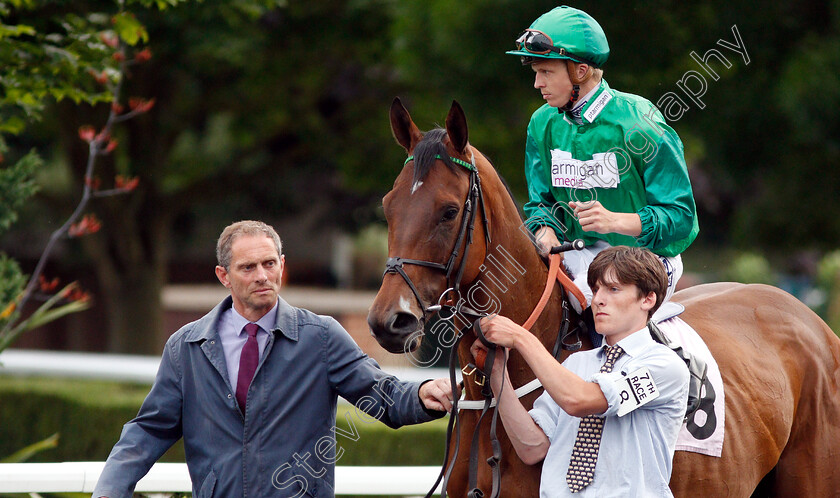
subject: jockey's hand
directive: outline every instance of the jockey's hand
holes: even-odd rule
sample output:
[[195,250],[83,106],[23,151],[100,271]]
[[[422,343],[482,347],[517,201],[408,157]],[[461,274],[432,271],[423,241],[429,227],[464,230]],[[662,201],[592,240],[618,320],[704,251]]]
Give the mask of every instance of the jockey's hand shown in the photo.
[[574,210],[574,214],[584,231],[595,232],[603,234],[616,233],[635,237],[641,234],[642,227],[639,215],[635,213],[620,213],[609,211],[598,201],[577,202],[571,201],[568,205]]
[[[420,388],[418,393],[421,401],[426,408],[430,410],[451,412],[453,400],[453,391],[449,379],[445,378],[438,378],[423,383]],[[460,397],[461,388],[456,384],[454,396]]]
[[537,244],[538,251],[543,258],[548,258],[549,252],[552,247],[558,246],[561,244],[553,228],[549,226],[543,226],[535,232],[535,237]]

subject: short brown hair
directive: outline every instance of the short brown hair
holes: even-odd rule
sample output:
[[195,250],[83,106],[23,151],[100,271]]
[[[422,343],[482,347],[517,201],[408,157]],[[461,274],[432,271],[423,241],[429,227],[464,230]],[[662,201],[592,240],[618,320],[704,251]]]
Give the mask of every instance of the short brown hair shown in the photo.
[[660,306],[666,296],[668,285],[668,277],[662,261],[646,248],[623,246],[615,246],[603,250],[594,259],[588,268],[587,282],[591,289],[595,290],[599,283],[606,283],[605,277],[611,268],[614,276],[620,284],[632,284],[637,286],[640,298],[647,296],[650,292],[654,292],[656,296],[656,303],[648,312],[649,319]]
[[263,235],[273,240],[278,256],[282,255],[282,241],[274,228],[260,221],[244,220],[232,224],[224,229],[217,242],[216,254],[218,265],[228,270],[230,265],[231,259],[232,244],[239,236],[246,235],[254,236],[259,235]]

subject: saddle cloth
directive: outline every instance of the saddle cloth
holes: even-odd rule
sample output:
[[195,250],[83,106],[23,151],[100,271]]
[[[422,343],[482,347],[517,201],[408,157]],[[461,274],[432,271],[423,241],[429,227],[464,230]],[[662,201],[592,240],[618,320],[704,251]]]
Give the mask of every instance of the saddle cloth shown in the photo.
[[659,329],[673,342],[680,346],[686,351],[705,361],[707,365],[707,379],[702,388],[700,406],[695,412],[682,426],[677,439],[676,450],[695,452],[720,458],[724,439],[725,405],[724,387],[719,366],[703,340],[693,328],[677,316],[683,309],[682,305],[670,302],[664,304],[662,313],[658,312],[653,318]]

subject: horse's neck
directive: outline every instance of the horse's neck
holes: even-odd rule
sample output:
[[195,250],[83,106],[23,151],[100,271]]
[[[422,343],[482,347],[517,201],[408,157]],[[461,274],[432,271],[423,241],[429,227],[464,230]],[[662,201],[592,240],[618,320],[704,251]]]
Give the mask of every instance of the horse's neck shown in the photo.
[[[485,264],[486,270],[478,278],[491,288],[499,291],[498,296],[502,314],[521,324],[525,322],[537,304],[545,288],[548,275],[548,269],[544,260],[540,257],[530,236],[530,232],[521,219],[517,208],[495,171],[485,175],[490,177],[486,183],[491,185],[493,192],[488,211],[491,227],[492,240],[487,249]],[[556,287],[542,314],[542,324],[538,323],[532,328],[532,332],[542,339],[553,339],[554,333],[548,332],[549,338],[542,338],[545,318],[551,318],[553,322],[559,323],[561,315],[562,298]],[[493,273],[492,268],[499,272]],[[499,278],[502,274],[506,278]]]
[[[520,324],[524,323],[537,305],[546,285],[548,270],[530,239],[513,202],[500,180],[485,181],[485,186],[493,185],[493,196],[487,196],[487,210],[491,223],[491,242],[487,249],[484,265],[480,274],[468,291],[489,302],[489,312],[496,312]],[[556,287],[539,318],[531,329],[549,351],[553,347],[562,317],[562,298]],[[535,378],[519,354],[513,353],[508,364],[509,373],[515,388]]]

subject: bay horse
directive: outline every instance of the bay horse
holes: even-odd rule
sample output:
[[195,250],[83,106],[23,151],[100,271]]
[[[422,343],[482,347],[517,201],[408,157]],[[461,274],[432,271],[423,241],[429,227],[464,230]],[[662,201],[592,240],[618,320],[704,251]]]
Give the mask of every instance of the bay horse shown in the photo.
[[[699,333],[718,362],[725,388],[725,434],[721,458],[677,450],[670,485],[675,496],[747,497],[753,495],[827,497],[840,492],[840,340],[814,312],[788,293],[759,284],[715,283],[694,286],[678,292],[671,299],[686,306],[681,318]],[[471,307],[504,315],[519,323],[525,322],[545,286],[548,270],[525,230],[515,202],[489,160],[469,143],[466,117],[460,105],[454,101],[443,128],[421,133],[398,98],[389,109],[393,136],[410,156],[382,203],[388,226],[388,267],[368,315],[369,326],[380,345],[389,351],[414,353],[439,302],[466,301]],[[500,423],[498,436],[503,455],[501,462],[501,497],[538,497],[540,465],[527,465],[518,458]],[[479,416],[476,411],[461,411],[460,448],[446,489],[452,497],[466,497],[470,439]],[[532,331],[550,352],[554,346],[566,305],[562,289],[556,285]],[[524,360],[512,350],[507,366],[513,387],[519,387],[535,378]],[[477,462],[484,463],[492,453],[489,423],[480,424]],[[465,337],[456,350],[461,366],[476,361],[468,351],[473,338]],[[485,464],[478,467],[478,487],[487,492],[492,488],[490,467]],[[481,400],[480,387],[465,374],[465,399]],[[520,398],[529,409],[542,389]],[[593,347],[584,334],[580,337],[583,350]],[[559,360],[565,359],[571,351],[563,350]],[[449,449],[460,442],[454,437]]]

